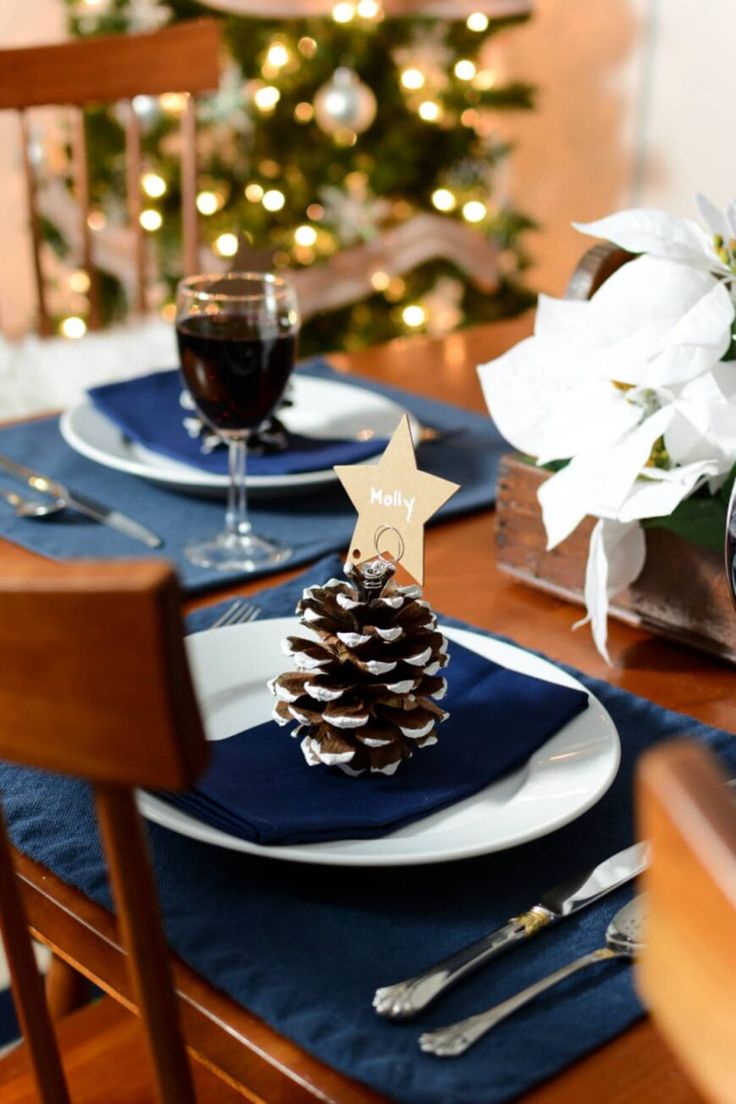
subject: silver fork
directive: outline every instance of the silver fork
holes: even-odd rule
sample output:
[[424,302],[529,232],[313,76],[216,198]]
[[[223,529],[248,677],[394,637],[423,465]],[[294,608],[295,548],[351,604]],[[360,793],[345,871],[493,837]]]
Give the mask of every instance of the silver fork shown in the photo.
[[210,627],[215,628],[227,627],[239,624],[251,622],[258,618],[260,612],[257,606],[248,603],[242,599],[238,599],[220,615]]

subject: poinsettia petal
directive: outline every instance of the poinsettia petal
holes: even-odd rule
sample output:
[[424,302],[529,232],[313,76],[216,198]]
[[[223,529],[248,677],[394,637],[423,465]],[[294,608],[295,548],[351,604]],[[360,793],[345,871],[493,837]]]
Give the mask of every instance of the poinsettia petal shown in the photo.
[[665,434],[665,447],[674,464],[681,465],[699,461],[714,461],[718,466],[713,474],[728,471],[736,460],[736,407],[727,402],[712,402],[680,399],[673,404],[674,416]]
[[574,458],[569,464],[543,483],[538,490],[538,496],[547,537],[547,549],[551,550],[564,540],[575,530],[588,513],[586,505],[578,496],[581,480],[581,473]]
[[540,354],[540,345],[536,338],[527,338],[500,357],[477,368],[488,410],[502,435],[517,449],[535,457],[544,434],[546,421],[551,407],[559,396],[560,385],[551,366]]
[[691,220],[678,217],[657,209],[635,208],[616,213],[592,222],[571,224],[580,232],[608,240],[633,253],[645,253],[710,270],[718,263],[709,237],[698,224]]
[[719,235],[726,240],[730,237],[727,219],[724,213],[707,197],[701,193],[696,193],[696,204],[702,219],[706,224],[712,235]]
[[729,347],[734,316],[734,305],[725,286],[709,273],[685,267],[662,259],[642,257],[620,269],[604,284],[591,301],[594,311],[589,329],[590,343],[590,369],[597,375],[640,386],[663,387],[688,380],[714,366]]
[[718,363],[709,371],[682,385],[677,394],[673,396],[673,401],[678,398],[683,401],[694,401],[714,403],[730,402],[736,399],[736,361],[724,361]]
[[718,465],[715,461],[704,461],[665,471],[654,469],[645,477],[637,480],[618,513],[618,518],[622,523],[640,519],[669,516],[675,508],[707,479],[716,474]]
[[586,618],[576,624],[575,628],[590,621],[594,641],[597,649],[607,663],[611,663],[607,647],[607,620],[610,599],[635,581],[644,566],[646,550],[644,533],[638,523],[624,525],[618,522],[600,519],[592,531],[589,548],[584,591],[587,613]]
[[654,443],[665,431],[673,413],[672,408],[662,408],[613,445],[594,452],[580,453],[563,469],[539,487],[538,495],[550,549],[569,536],[586,514],[602,517],[615,518],[649,456]]
[[569,346],[570,341],[576,345],[586,344],[586,332],[593,309],[591,301],[560,298],[539,294],[535,319],[535,336],[551,346],[558,342],[564,342]]
[[628,401],[626,393],[608,381],[588,377],[567,390],[559,390],[554,406],[550,407],[537,448],[538,464],[545,464],[555,460],[567,459],[581,452],[586,452],[612,444],[637,425],[643,417],[643,409]]
[[694,302],[689,310],[684,312],[670,332],[665,348],[651,362],[643,383],[650,386],[658,386],[691,379],[717,364],[727,352],[731,342],[731,333],[734,317],[734,304],[723,282],[716,282],[713,287]]
[[732,239],[736,237],[736,201],[731,201],[727,207],[725,213],[728,230],[728,237]]

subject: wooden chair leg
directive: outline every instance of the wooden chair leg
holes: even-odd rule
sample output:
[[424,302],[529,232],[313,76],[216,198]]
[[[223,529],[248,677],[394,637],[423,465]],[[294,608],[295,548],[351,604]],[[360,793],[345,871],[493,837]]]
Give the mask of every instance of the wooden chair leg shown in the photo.
[[53,954],[46,977],[46,995],[49,1011],[52,1021],[56,1022],[87,1004],[89,1000],[90,985],[88,979],[63,960]]

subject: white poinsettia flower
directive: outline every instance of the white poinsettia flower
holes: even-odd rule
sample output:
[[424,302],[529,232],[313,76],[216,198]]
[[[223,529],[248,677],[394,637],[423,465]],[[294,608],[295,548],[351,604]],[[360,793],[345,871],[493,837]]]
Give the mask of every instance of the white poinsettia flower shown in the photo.
[[701,197],[701,212],[713,238],[695,223],[654,211],[632,210],[578,228],[610,239],[632,252],[646,253],[617,270],[588,302],[540,298],[534,337],[478,370],[488,406],[502,434],[516,447],[543,463],[568,461],[540,487],[539,498],[550,549],[568,537],[587,514],[599,518],[591,540],[585,588],[586,603],[596,645],[605,657],[606,623],[609,598],[636,578],[643,564],[644,539],[639,520],[667,515],[704,484],[716,490],[736,461],[736,362],[722,362],[731,344],[735,310],[730,287],[736,273],[736,203],[722,212]]
[[557,300],[541,295],[534,337],[527,339],[496,360],[478,368],[487,404],[502,433],[516,448],[539,459],[540,463],[570,459],[593,448],[608,448],[672,397],[671,388],[715,367],[729,347],[735,307],[724,288],[713,276],[665,261],[642,257],[618,270],[588,302]]

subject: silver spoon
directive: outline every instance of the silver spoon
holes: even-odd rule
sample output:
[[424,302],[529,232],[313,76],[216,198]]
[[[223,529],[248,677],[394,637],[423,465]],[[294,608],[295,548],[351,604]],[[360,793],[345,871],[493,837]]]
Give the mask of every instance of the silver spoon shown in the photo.
[[571,975],[591,965],[615,958],[632,959],[644,949],[643,933],[646,916],[646,903],[644,895],[640,895],[617,912],[609,924],[605,936],[606,946],[589,952],[504,1001],[487,1010],[466,1019],[422,1035],[418,1042],[423,1051],[444,1057],[459,1056],[497,1024],[539,995]]
[[28,518],[42,518],[56,513],[65,508],[66,504],[63,499],[56,499],[46,502],[34,499],[25,498],[16,492],[0,489],[0,497],[6,500],[13,508],[17,516]]

